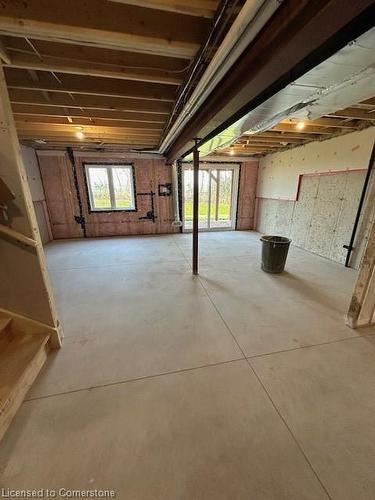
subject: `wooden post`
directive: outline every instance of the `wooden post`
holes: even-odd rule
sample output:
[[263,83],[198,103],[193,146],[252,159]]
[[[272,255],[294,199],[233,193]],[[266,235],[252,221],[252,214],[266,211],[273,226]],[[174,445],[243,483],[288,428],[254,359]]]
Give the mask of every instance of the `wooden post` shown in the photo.
[[374,323],[375,299],[375,219],[373,219],[368,241],[358,274],[347,316],[347,324],[352,328],[368,325]]
[[198,275],[198,243],[199,221],[199,152],[197,144],[199,139],[195,139],[195,146],[193,154],[193,166],[194,170],[193,173],[193,244],[192,261],[193,275]]
[[[347,324],[352,328],[369,325],[375,323],[374,312],[375,314],[375,179],[372,177],[372,184],[367,197],[367,204],[366,211],[368,216],[372,218],[371,226],[369,232],[367,244],[362,258],[356,282],[354,288],[349,308],[346,319]],[[372,162],[375,156],[372,154]]]
[[51,341],[54,347],[60,346],[61,340],[60,336],[62,332],[58,320],[37,222],[26,174],[12,112],[3,69],[0,63],[0,178],[14,195],[14,199],[7,203],[7,218],[6,225],[0,226],[0,312],[8,311],[10,317],[22,317],[25,321],[32,320],[43,326],[51,332]]

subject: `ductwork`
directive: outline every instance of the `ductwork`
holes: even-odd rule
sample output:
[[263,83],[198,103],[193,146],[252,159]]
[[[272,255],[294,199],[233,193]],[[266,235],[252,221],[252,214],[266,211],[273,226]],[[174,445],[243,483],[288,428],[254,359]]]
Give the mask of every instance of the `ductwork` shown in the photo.
[[[373,97],[375,85],[375,28],[373,28],[301,77],[289,85],[209,141],[199,147],[201,157],[223,148],[227,147],[243,135],[251,135],[268,130],[281,121],[289,118],[304,120],[314,119],[332,113],[369,98]],[[191,155],[185,158],[190,159]]]
[[185,106],[163,141],[159,149],[161,153],[165,152],[187,123],[219,83],[245,49],[271,17],[281,4],[283,0],[247,0],[230,29]]

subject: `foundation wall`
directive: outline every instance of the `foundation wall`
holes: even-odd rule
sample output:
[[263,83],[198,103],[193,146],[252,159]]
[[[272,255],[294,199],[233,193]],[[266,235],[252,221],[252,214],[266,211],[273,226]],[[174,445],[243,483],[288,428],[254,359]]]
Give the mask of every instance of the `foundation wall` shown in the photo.
[[[375,136],[375,127],[322,142],[313,143],[281,153],[269,155],[260,161],[259,178],[257,193],[257,228],[260,232],[290,237],[295,245],[339,263],[344,263],[347,252],[343,247],[349,243],[358,205]],[[370,225],[373,215],[364,210],[358,231],[351,263],[352,267],[358,268],[367,240]]]

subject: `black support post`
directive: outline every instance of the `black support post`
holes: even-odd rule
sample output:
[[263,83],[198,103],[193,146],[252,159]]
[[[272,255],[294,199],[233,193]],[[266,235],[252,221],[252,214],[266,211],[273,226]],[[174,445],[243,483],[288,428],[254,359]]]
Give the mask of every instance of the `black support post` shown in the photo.
[[193,153],[193,240],[192,257],[192,261],[193,275],[198,275],[198,239],[199,217],[199,152],[197,144],[199,140],[195,139],[195,145]]

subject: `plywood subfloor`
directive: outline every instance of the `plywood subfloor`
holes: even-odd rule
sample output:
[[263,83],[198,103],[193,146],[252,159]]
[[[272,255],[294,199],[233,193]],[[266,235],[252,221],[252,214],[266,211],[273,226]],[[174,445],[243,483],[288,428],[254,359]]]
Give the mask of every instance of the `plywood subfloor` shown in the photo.
[[347,328],[343,320],[356,272],[297,248],[291,249],[286,273],[277,276],[264,274],[259,268],[259,234],[248,232],[202,233],[200,278],[192,278],[190,266],[191,235],[175,235],[54,242],[45,248],[66,335],[63,349],[50,359],[4,440],[0,452],[1,483],[11,488],[34,488],[115,489],[118,498],[139,500],[244,499],[372,499],[375,495],[375,482],[371,464],[375,461],[375,444],[372,416],[375,410],[375,330],[356,332]]

